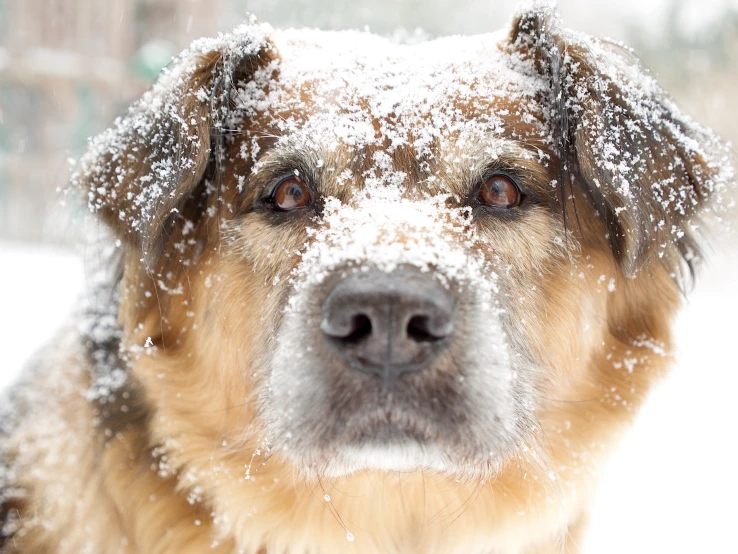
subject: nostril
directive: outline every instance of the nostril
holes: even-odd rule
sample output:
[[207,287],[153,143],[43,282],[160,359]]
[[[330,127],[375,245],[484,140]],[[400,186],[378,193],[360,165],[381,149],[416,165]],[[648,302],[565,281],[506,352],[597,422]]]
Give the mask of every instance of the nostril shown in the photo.
[[344,344],[356,343],[360,342],[372,334],[372,324],[370,318],[365,314],[359,313],[354,315],[347,314],[342,317],[325,318],[321,324],[321,330],[328,336]]
[[346,336],[341,339],[345,342],[352,343],[358,343],[372,334],[372,326],[370,318],[364,314],[358,314],[352,320],[351,332]]
[[412,340],[416,342],[434,342],[442,339],[445,336],[437,336],[432,333],[429,328],[429,318],[426,316],[414,316],[409,321],[407,327],[407,336]]

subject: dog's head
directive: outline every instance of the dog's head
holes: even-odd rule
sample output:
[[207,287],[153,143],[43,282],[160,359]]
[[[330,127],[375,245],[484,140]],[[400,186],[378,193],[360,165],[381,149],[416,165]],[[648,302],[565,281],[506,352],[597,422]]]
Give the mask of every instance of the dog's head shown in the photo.
[[632,408],[644,391],[619,389],[616,402],[605,392],[650,368],[646,347],[659,352],[668,341],[668,322],[678,302],[680,276],[697,258],[693,224],[733,178],[724,148],[714,136],[684,116],[624,48],[564,30],[547,10],[521,13],[506,35],[448,38],[408,47],[363,33],[278,32],[254,23],[218,40],[195,42],[115,126],[93,142],[73,179],[89,193],[89,204],[116,232],[125,257],[120,314],[127,344],[155,347],[131,363],[131,374],[151,408],[152,436],[174,454],[190,444],[188,456],[206,458],[220,445],[229,457],[250,458],[240,447],[258,441],[300,470],[321,475],[346,475],[362,469],[431,470],[465,475],[498,471],[510,458],[535,449],[543,419],[595,390],[610,412]]

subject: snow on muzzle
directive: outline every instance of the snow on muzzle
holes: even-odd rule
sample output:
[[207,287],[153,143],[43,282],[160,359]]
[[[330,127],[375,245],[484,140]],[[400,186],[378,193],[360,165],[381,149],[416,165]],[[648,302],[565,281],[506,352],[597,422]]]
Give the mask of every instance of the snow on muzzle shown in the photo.
[[[309,233],[310,239],[292,276],[290,297],[276,337],[270,365],[265,405],[271,442],[304,467],[319,467],[353,451],[355,455],[344,467],[371,467],[377,449],[403,448],[396,469],[421,466],[446,467],[454,457],[485,458],[504,449],[514,427],[514,367],[502,324],[499,283],[492,260],[486,258],[466,208],[447,208],[445,196],[414,201],[374,194],[348,204],[328,198],[322,218]],[[416,454],[408,454],[408,444],[419,445]]]
[[324,281],[337,270],[345,268],[368,271],[371,267],[388,274],[403,266],[411,267],[428,274],[448,289],[452,283],[462,286],[474,287],[482,300],[488,302],[499,292],[496,273],[479,248],[479,240],[473,227],[469,208],[446,207],[447,195],[440,195],[417,201],[394,197],[389,191],[379,195],[376,191],[366,197],[345,205],[335,198],[326,198],[323,217],[317,226],[308,230],[310,240],[300,263],[292,275],[295,292],[291,298],[289,309],[300,309],[304,291]]

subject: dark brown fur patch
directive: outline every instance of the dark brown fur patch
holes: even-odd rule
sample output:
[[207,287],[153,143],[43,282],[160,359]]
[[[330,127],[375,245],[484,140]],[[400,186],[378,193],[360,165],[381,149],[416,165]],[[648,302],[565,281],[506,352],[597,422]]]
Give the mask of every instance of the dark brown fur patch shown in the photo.
[[[17,530],[17,523],[20,519],[26,508],[25,504],[21,499],[15,498],[0,501],[0,551],[3,554],[10,554],[17,551],[14,545],[14,537]],[[0,489],[0,498],[4,498],[6,491]]]

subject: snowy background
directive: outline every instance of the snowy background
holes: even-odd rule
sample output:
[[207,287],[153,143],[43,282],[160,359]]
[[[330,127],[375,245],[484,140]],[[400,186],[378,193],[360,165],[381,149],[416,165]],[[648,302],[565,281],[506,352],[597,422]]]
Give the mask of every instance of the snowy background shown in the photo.
[[[67,159],[81,153],[87,137],[103,128],[146,88],[163,64],[193,38],[231,28],[250,12],[275,25],[305,25],[325,28],[366,27],[384,33],[421,28],[428,35],[483,32],[506,25],[516,3],[512,0],[365,0],[360,3],[329,0],[0,0],[0,354],[0,389],[14,379],[27,357],[51,336],[72,309],[83,289],[84,273],[80,243],[82,206],[70,200],[63,205],[56,189],[64,185],[68,171]],[[714,250],[676,325],[679,364],[655,392],[604,473],[584,551],[589,554],[738,553],[738,431],[738,362],[734,351],[738,334],[738,241],[716,232],[708,243]],[[738,139],[738,10],[738,0],[561,0],[560,7],[566,26],[619,39],[634,46],[664,85],[687,111],[735,143]]]

